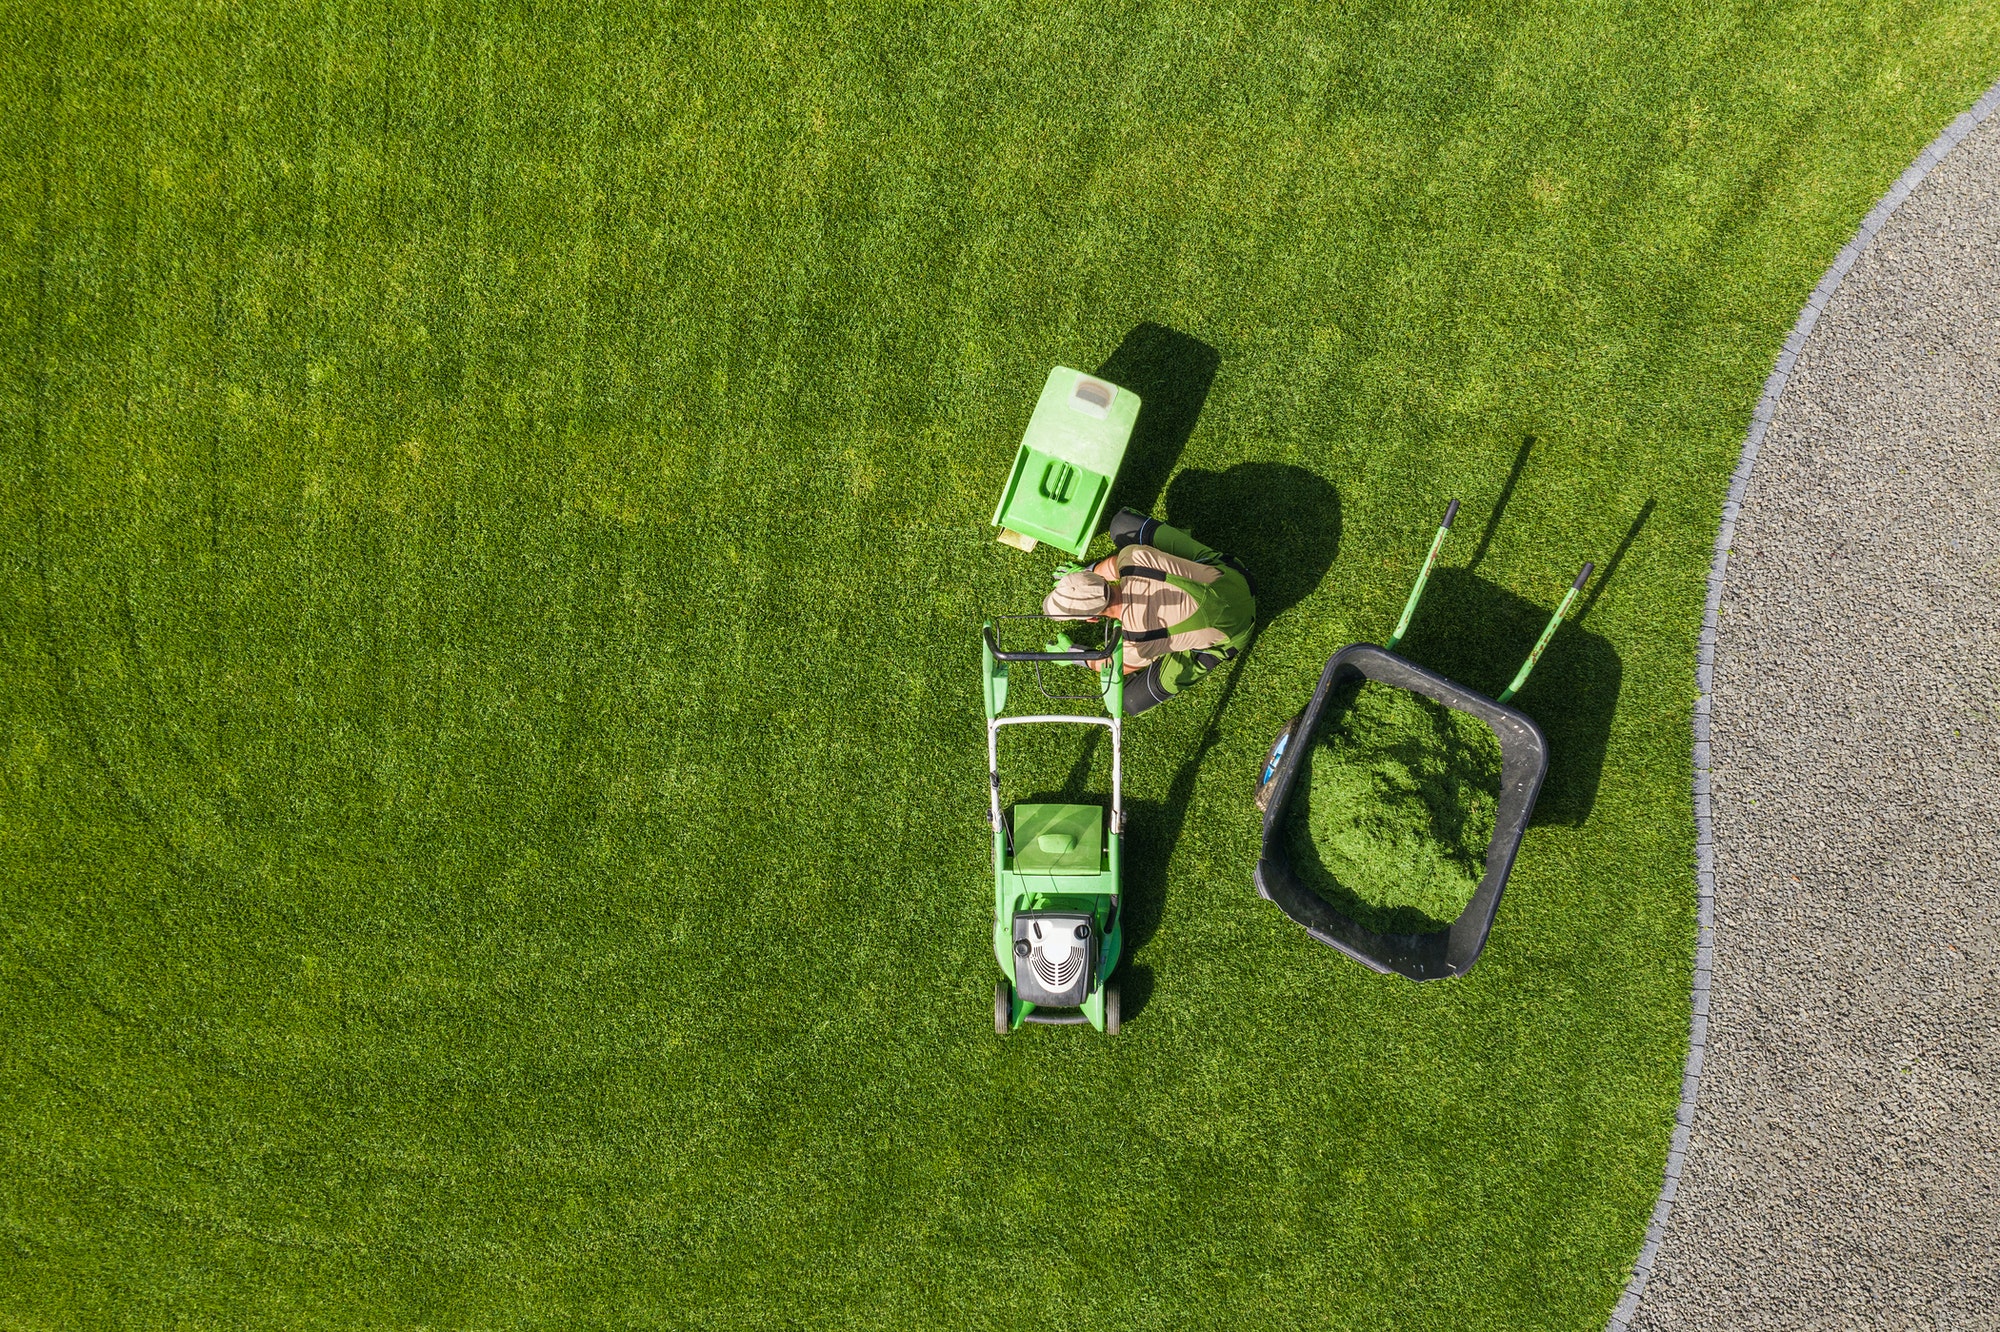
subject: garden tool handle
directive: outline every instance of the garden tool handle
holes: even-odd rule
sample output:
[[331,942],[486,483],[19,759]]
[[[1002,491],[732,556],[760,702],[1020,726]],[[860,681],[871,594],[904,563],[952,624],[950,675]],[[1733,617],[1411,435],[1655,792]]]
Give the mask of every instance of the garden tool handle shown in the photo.
[[1594,570],[1594,562],[1586,561],[1577,577],[1565,594],[1541,635],[1516,675],[1506,688],[1494,699],[1497,703],[1506,704],[1526,682],[1532,670],[1555,635],[1564,618]]
[[1385,650],[1393,651],[1407,631],[1433,567],[1461,504],[1456,498],[1449,502],[1447,510],[1430,546],[1426,558],[1395,628],[1383,644]]

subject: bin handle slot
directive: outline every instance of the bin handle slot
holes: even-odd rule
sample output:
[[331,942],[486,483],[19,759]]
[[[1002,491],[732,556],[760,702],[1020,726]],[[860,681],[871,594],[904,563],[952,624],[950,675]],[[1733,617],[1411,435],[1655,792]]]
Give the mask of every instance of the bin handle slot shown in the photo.
[[1066,462],[1052,460],[1045,466],[1040,482],[1040,493],[1046,498],[1057,503],[1067,503],[1074,486],[1075,468]]

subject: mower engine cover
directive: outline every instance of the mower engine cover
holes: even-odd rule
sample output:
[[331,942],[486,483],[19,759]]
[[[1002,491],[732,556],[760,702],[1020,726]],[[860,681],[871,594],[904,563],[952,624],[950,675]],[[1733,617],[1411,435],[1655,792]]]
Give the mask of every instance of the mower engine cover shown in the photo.
[[1091,915],[1082,913],[1041,911],[1015,913],[1013,926],[1016,991],[1021,999],[1041,1007],[1081,1007],[1088,995],[1095,968],[1097,938]]

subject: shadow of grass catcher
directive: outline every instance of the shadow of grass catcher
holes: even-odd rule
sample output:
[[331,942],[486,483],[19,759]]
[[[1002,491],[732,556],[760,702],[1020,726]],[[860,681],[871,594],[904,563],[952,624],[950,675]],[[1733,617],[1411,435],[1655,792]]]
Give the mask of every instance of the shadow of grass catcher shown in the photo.
[[[1507,704],[1525,682],[1593,572],[1587,561],[1514,678],[1495,700],[1406,659],[1393,651],[1407,630],[1460,504],[1455,499],[1449,506],[1393,634],[1384,645],[1351,644],[1328,661],[1309,704],[1275,739],[1260,772],[1256,802],[1264,812],[1261,855],[1254,874],[1258,892],[1314,938],[1375,970],[1421,981],[1465,974],[1482,951],[1549,765],[1547,743],[1535,721]],[[1370,928],[1307,886],[1288,822],[1301,791],[1311,748],[1341,711],[1344,702],[1370,683],[1407,691],[1485,724],[1498,740],[1500,767],[1493,831],[1484,856],[1483,872],[1462,911],[1444,928],[1406,934]]]

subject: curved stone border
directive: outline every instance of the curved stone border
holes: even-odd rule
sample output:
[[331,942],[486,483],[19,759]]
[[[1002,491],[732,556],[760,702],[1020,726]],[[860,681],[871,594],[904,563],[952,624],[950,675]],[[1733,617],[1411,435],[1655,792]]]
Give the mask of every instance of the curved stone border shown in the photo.
[[1954,120],[1914,161],[1868,215],[1819,282],[1783,346],[1755,411],[1722,507],[1697,655],[1692,788],[1697,831],[1698,940],[1692,986],[1692,1023],[1680,1103],[1661,1190],[1629,1282],[1608,1323],[1611,1332],[1629,1332],[1663,1240],[1679,1185],[1694,1121],[1706,1043],[1714,925],[1714,852],[1710,797],[1710,701],[1719,613],[1737,516],[1742,508],[1754,461],[1798,357],[1823,310],[1862,251],[1944,157],[2000,107],[2000,82],[1996,82],[1969,110]]

